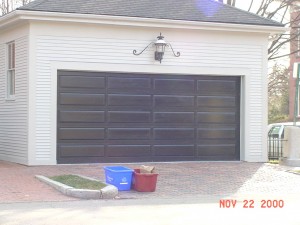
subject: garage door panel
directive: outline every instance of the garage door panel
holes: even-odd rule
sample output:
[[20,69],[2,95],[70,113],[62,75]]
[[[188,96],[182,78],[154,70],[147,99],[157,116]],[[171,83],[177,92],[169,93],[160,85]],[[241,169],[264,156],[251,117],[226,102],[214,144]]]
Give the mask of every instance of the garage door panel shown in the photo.
[[202,106],[198,106],[197,108],[197,112],[210,112],[214,113],[212,112],[225,113],[236,113],[236,108],[232,107],[226,107],[228,108],[222,107],[223,108],[219,107],[214,107]]
[[105,135],[104,130],[103,128],[60,128],[59,131],[59,136],[61,140],[95,140],[104,139]]
[[58,71],[57,128],[57,163],[128,162],[162,161],[207,160],[239,160],[240,118],[239,114],[240,106],[240,78],[228,76],[182,75],[112,73],[73,71]]
[[160,93],[175,94],[180,93],[189,94],[193,94],[194,92],[194,84],[195,84],[194,80],[190,79],[154,79],[154,88],[155,92]]
[[190,145],[194,144],[194,140],[190,139],[185,139],[181,138],[183,139],[163,139],[153,140],[150,142],[154,145],[152,146],[168,145],[175,145],[173,146],[178,145],[182,146],[185,145]]
[[166,96],[160,95],[162,96],[154,96],[154,107],[194,107],[194,97],[192,96]]
[[96,107],[97,106],[104,106],[105,104],[105,95],[101,94],[89,94],[71,93],[60,93],[59,97],[60,99],[60,104],[63,105],[77,105],[92,106]]
[[182,162],[183,161],[195,161],[195,156],[172,156],[169,155],[165,156],[153,156],[152,159],[153,157],[153,162],[167,162],[171,161],[173,162],[178,161]]
[[154,113],[154,123],[171,123],[175,124],[186,123],[190,123],[194,124],[195,121],[193,112],[156,112],[158,113]]
[[235,145],[214,145],[210,146],[204,145],[199,145],[198,148],[198,156],[215,156],[230,155],[234,156],[235,154]]
[[144,156],[151,156],[151,146],[149,145],[111,145],[107,147],[107,155],[110,157],[125,157]]
[[231,129],[235,130],[237,126],[236,124],[224,123],[198,123],[197,126],[200,129],[208,129],[219,130],[228,129],[232,130]]
[[224,95],[235,96],[236,94],[236,83],[235,81],[221,80],[199,80],[197,83],[197,89],[199,94],[219,95]]
[[105,154],[104,145],[59,145],[60,152],[60,156],[63,157],[103,157]]
[[148,106],[152,105],[152,102],[151,95],[125,95],[115,94],[112,94],[108,95],[108,105],[111,106]]
[[156,145],[153,147],[154,149],[155,156],[194,156],[194,149],[195,149],[194,145]]
[[149,123],[151,120],[151,113],[149,112],[108,112],[108,122],[115,123],[137,123]]
[[151,79],[149,78],[143,78],[129,77],[121,76],[119,77],[108,77],[108,84],[107,88],[110,89],[115,89],[119,91],[121,91],[123,90],[127,92],[128,90],[132,90],[130,91],[133,92],[141,90],[150,90],[151,88]]
[[140,145],[138,146],[147,145],[152,145],[152,143],[151,139],[106,139],[105,142],[106,145],[109,146],[131,146]]
[[235,129],[198,129],[198,139],[230,139],[235,139],[236,137]]
[[197,122],[200,123],[217,123],[230,124],[235,123],[236,119],[235,113],[231,113],[225,112],[224,113],[220,112],[198,112],[197,115]]
[[222,108],[230,108],[230,107],[235,109],[236,105],[236,99],[233,97],[215,96],[198,96],[197,99],[197,106],[200,107],[212,107],[217,108],[215,107]]
[[60,111],[59,113],[60,121],[63,123],[67,123],[65,122],[72,123],[100,123],[105,122],[105,112],[103,111]]
[[142,129],[138,128],[110,128],[108,129],[107,138],[110,139],[125,139],[123,140],[130,139],[138,139],[136,140],[143,139],[150,139],[151,135],[151,129],[149,128]]
[[236,139],[225,139],[221,138],[219,139],[198,139],[198,143],[202,145],[236,145]]
[[194,134],[194,129],[188,129],[181,128],[183,129],[169,128],[156,128],[158,129],[154,129],[154,139],[159,140],[170,140],[186,139],[193,140],[195,135]]
[[105,78],[103,77],[98,77],[80,76],[60,76],[59,80],[61,89],[62,88],[75,88],[86,89],[84,88],[91,89],[104,89],[105,87]]
[[217,155],[211,156],[213,155],[209,156],[199,156],[196,158],[200,161],[235,161],[237,160],[237,156],[235,155],[230,155],[226,154],[228,155]]

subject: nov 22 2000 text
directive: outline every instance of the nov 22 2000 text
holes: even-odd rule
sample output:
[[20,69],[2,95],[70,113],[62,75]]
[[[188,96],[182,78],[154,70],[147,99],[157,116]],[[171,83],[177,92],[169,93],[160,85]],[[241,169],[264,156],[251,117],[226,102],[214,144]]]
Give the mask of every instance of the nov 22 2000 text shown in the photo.
[[230,199],[221,199],[219,202],[219,207],[222,208],[235,208],[239,207],[246,208],[283,208],[284,206],[284,200],[260,200],[260,201],[249,199],[251,200],[236,201],[238,200]]

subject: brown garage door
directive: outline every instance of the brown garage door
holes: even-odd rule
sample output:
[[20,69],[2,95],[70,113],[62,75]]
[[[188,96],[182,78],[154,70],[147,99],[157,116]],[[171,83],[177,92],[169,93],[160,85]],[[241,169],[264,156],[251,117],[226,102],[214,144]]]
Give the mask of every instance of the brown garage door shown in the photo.
[[161,161],[225,160],[239,160],[240,120],[240,77],[192,75],[169,75],[114,73],[71,71],[58,71],[57,150],[58,163],[124,162]]

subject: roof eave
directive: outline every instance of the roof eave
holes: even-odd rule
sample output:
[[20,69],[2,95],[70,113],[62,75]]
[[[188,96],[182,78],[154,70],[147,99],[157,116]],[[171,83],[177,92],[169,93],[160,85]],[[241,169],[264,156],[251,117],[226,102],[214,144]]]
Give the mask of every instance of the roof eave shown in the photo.
[[132,17],[116,16],[102,15],[84,14],[68,13],[50,12],[38,11],[16,10],[11,13],[4,16],[0,18],[0,29],[9,25],[17,22],[23,20],[48,21],[67,22],[89,23],[115,25],[128,26],[151,27],[170,28],[183,29],[206,30],[216,30],[248,32],[253,32],[273,34],[282,33],[288,30],[287,28],[280,26],[274,26],[243,24],[218,23],[212,22],[185,21],[179,20],[160,19],[148,18]]
[[18,12],[17,11],[13,11],[1,17],[0,18],[0,31],[3,28],[10,26],[13,24],[14,24],[20,21],[20,19],[18,15]]

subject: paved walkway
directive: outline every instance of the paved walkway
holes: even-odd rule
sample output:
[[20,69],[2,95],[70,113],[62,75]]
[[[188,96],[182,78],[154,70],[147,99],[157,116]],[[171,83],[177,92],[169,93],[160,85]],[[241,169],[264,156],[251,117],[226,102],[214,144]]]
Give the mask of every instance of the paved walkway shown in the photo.
[[[157,189],[154,193],[141,193],[133,191],[119,192],[119,199],[150,199],[154,198],[169,199],[175,198],[192,199],[205,196],[234,197],[239,198],[254,196],[264,198],[267,196],[279,196],[277,198],[288,195],[300,196],[300,175],[293,174],[288,172],[292,167],[259,163],[231,162],[188,162],[184,163],[148,163],[145,165],[154,165],[159,174],[158,178]],[[37,175],[51,176],[63,174],[78,174],[99,179],[104,181],[104,175],[103,166],[112,164],[71,165],[41,166],[30,167],[8,162],[0,161],[0,203],[27,202],[66,201],[73,201],[78,199],[71,198],[63,195],[45,184],[37,180],[33,175]],[[137,168],[142,164],[121,164],[131,168]]]

